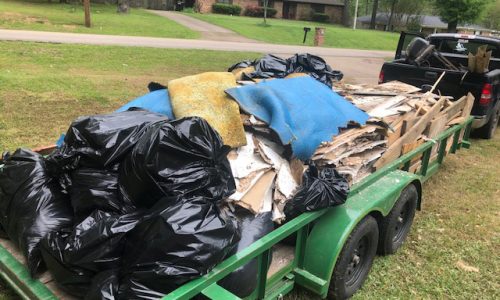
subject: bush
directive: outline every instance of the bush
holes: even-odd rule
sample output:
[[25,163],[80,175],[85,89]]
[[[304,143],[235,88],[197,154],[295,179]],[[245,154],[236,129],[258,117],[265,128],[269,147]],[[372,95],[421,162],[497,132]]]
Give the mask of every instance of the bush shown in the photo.
[[[245,9],[244,14],[245,16],[256,17],[263,17],[264,15],[264,7],[258,6],[247,6]],[[273,8],[269,7],[267,9],[267,17],[273,17],[277,14],[277,10]]]
[[212,10],[214,13],[230,15],[240,15],[241,11],[241,7],[237,5],[226,4],[222,3],[214,3],[212,6]]
[[330,21],[330,16],[324,13],[313,13],[312,16],[312,20],[316,22],[327,23]]

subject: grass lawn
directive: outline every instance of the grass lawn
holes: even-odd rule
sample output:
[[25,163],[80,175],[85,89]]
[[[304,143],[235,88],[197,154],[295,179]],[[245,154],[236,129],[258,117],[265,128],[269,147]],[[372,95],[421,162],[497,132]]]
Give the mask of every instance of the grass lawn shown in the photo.
[[371,30],[354,30],[337,25],[311,22],[279,19],[268,19],[268,26],[264,26],[261,18],[212,14],[187,13],[186,15],[230,29],[248,38],[271,43],[280,44],[302,45],[304,32],[303,27],[310,27],[312,31],[308,33],[306,45],[313,45],[314,31],[314,27],[325,27],[325,42],[324,46],[328,47],[360,49],[395,50],[400,34]]
[[117,14],[115,5],[91,4],[91,13],[92,27],[88,28],[84,27],[84,16],[82,4],[71,4],[49,3],[45,0],[33,0],[29,1],[9,0],[0,0],[0,28],[7,29],[19,29],[47,31],[103,34],[181,38],[198,38],[199,34],[184,27],[166,18],[151,14],[141,9],[130,8],[130,14]]
[[[114,47],[8,42],[0,42],[0,151],[22,147],[33,147],[53,143],[76,116],[112,111],[128,100],[146,92],[147,82],[154,81],[165,83],[172,78],[211,70],[224,70],[234,62],[260,56],[255,53],[197,51],[123,47]],[[473,140],[472,150],[460,150],[457,155],[449,155],[439,173],[431,178],[424,186],[423,211],[417,214],[413,229],[403,248],[395,255],[376,259],[374,266],[366,283],[355,299],[419,298],[482,299],[498,299],[500,288],[498,277],[500,273],[500,263],[498,258],[500,223],[500,190],[498,184],[500,171],[496,163],[500,158],[500,130],[494,140]],[[13,292],[0,282],[0,299],[14,299]],[[309,299],[315,297],[298,289],[286,299]],[[466,265],[477,268],[479,272],[465,270],[456,263],[460,261]]]

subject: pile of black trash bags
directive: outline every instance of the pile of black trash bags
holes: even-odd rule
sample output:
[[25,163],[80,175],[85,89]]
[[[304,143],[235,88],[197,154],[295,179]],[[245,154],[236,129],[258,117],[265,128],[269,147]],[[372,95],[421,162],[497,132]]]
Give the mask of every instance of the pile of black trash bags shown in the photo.
[[276,78],[284,78],[293,73],[306,73],[315,79],[331,88],[332,86],[332,81],[340,81],[343,77],[343,73],[337,70],[333,70],[330,65],[327,64],[323,58],[307,53],[302,54],[295,54],[294,56],[284,59],[274,55],[268,54],[261,58],[253,61],[246,60],[235,64],[228,69],[229,73],[236,69],[253,66],[255,70],[251,72],[245,72],[242,79],[245,80],[259,79]]
[[[270,212],[256,216],[228,210],[221,202],[235,191],[235,182],[226,156],[230,149],[222,143],[221,137],[205,120],[197,117],[189,117],[171,121],[164,116],[144,110],[134,109],[125,112],[83,117],[74,121],[66,134],[63,145],[46,157],[32,151],[21,149],[4,156],[4,166],[0,170],[0,223],[2,231],[24,252],[32,277],[47,267],[61,288],[75,296],[88,299],[153,299],[162,297],[183,284],[208,272],[216,265],[274,229]],[[254,260],[219,283],[241,297],[248,296],[253,290],[257,281],[257,262]],[[299,193],[302,200],[293,199],[293,216],[305,211],[318,209],[306,195],[311,183]],[[326,202],[319,205],[331,205],[332,198],[320,191],[316,191],[314,197]],[[308,183],[312,174],[306,174]]]

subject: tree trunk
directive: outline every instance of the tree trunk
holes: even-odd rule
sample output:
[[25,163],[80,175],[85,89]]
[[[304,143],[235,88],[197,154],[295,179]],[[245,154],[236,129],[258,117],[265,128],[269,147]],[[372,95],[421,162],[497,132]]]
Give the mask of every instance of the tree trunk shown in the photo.
[[350,0],[344,0],[343,16],[342,21],[343,25],[347,27],[350,26]]
[[392,22],[394,13],[395,6],[397,2],[397,0],[392,0],[390,15],[389,17],[387,26],[386,31],[392,31],[391,26],[392,26]]
[[127,0],[118,0],[117,3],[117,12],[120,13],[128,13],[129,11],[129,1]]
[[84,11],[85,19],[85,27],[91,27],[90,9],[90,0],[83,0]]
[[379,0],[374,0],[371,19],[370,25],[370,29],[375,29],[376,23],[377,12],[378,8],[378,4]]
[[457,31],[457,21],[455,20],[456,21],[452,21],[448,22],[448,32],[452,33],[456,33]]

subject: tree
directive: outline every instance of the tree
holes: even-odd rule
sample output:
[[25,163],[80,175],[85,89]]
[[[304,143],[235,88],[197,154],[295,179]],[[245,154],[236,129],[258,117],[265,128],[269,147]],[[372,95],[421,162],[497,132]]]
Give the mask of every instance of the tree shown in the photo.
[[448,23],[448,32],[456,32],[457,24],[462,23],[473,22],[477,20],[489,0],[435,0],[434,3],[439,15],[443,21]]
[[370,29],[375,29],[376,24],[376,20],[378,7],[379,0],[374,0],[373,5],[371,20],[370,25]]
[[117,12],[120,13],[128,13],[129,11],[129,0],[117,0]]
[[342,22],[345,27],[349,26],[351,21],[350,14],[350,0],[344,0],[343,17]]
[[496,1],[492,3],[486,8],[482,23],[484,26],[491,29],[500,30],[500,0],[496,0]]

